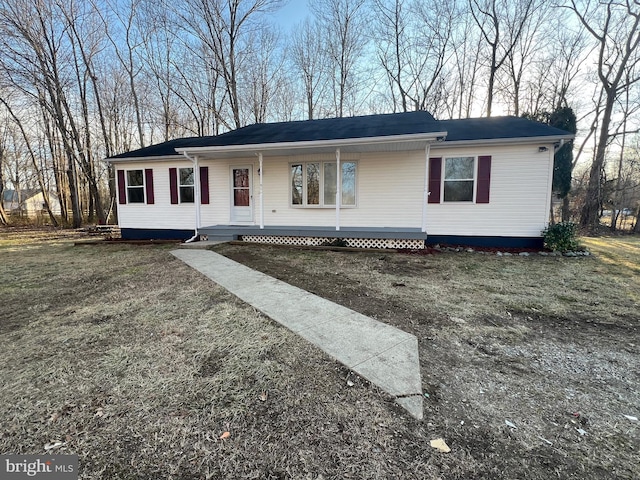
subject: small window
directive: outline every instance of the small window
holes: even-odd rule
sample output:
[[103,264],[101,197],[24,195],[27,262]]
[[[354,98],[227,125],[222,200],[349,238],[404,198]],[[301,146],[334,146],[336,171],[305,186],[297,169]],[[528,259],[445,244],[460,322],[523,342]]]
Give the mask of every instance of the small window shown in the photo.
[[475,157],[455,157],[445,159],[444,190],[444,202],[473,202],[475,171]]
[[296,164],[291,166],[291,174],[292,192],[291,201],[293,205],[303,205],[303,185],[302,164]]
[[[291,205],[296,206],[313,206],[328,207],[335,206],[338,181],[336,162],[311,162],[291,165]],[[350,161],[341,162],[340,182],[341,198],[341,206],[356,206],[356,162]]]
[[144,179],[143,170],[128,170],[127,173],[127,197],[129,203],[144,203]]
[[343,206],[356,206],[356,166],[355,162],[343,162],[341,165],[342,174],[341,183],[341,201]]
[[180,203],[194,203],[195,196],[194,187],[194,173],[193,168],[179,168],[179,189]]

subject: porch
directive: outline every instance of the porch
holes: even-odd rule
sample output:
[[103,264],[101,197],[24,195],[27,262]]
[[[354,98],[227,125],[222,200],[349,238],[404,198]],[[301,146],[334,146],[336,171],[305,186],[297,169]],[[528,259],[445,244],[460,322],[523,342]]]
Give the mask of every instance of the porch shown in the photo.
[[242,240],[249,242],[275,244],[316,246],[338,241],[349,246],[363,248],[408,248],[417,249],[424,248],[427,234],[419,228],[363,227],[341,227],[339,231],[334,227],[302,226],[265,226],[261,228],[256,225],[216,225],[199,228],[199,235],[206,236],[208,240],[219,241]]

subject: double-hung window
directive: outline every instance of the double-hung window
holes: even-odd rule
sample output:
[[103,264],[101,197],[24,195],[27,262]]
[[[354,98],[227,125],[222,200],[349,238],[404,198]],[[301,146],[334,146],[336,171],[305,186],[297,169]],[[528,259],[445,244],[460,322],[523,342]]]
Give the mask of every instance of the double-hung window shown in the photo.
[[144,175],[143,170],[128,170],[126,173],[126,177],[127,201],[130,203],[145,203],[144,186]]
[[340,184],[341,198],[340,206],[357,206],[356,184],[357,164],[353,161],[345,161],[340,163],[340,172],[337,171],[337,164],[334,160],[325,162],[303,162],[290,164],[291,197],[291,206],[328,207],[334,207],[336,203],[337,188]]
[[194,203],[195,195],[194,188],[194,172],[193,168],[179,168],[179,189],[180,203]]
[[474,202],[474,190],[476,165],[475,157],[452,157],[450,158],[445,158],[443,186],[444,190],[444,202]]

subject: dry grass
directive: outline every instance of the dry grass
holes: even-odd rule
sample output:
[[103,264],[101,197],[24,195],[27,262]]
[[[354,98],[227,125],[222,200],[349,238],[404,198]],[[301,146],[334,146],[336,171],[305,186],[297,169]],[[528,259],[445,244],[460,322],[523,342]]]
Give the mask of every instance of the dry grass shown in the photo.
[[[80,454],[81,478],[290,478],[294,479],[363,478],[469,479],[638,478],[639,427],[621,415],[639,415],[637,240],[589,246],[598,252],[598,258],[498,258],[469,254],[450,254],[428,257],[381,254],[349,254],[252,247],[223,247],[227,254],[373,316],[419,335],[426,402],[424,423],[414,421],[374,387],[357,378],[318,351],[172,257],[167,246],[72,246],[70,232],[38,232],[0,230],[0,420],[0,452],[43,453],[45,444],[63,442],[54,452]],[[429,447],[429,439],[444,437],[453,452],[442,455]],[[507,418],[519,427],[512,431],[503,423]],[[355,387],[345,386],[348,375]]]
[[[419,336],[424,388],[430,395],[425,412],[426,421],[455,445],[454,452],[459,462],[444,478],[639,478],[639,424],[628,421],[623,415],[639,416],[640,279],[639,275],[638,237],[619,237],[615,239],[585,239],[597,256],[588,258],[497,256],[474,253],[452,253],[424,256],[381,254],[349,254],[260,247],[222,247],[218,249],[231,257]],[[505,419],[519,426],[515,431],[505,426]]]

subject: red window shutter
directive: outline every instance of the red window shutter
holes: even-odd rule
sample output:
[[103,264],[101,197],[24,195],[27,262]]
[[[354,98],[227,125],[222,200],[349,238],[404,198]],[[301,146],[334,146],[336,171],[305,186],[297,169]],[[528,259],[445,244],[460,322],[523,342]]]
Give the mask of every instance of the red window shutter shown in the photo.
[[201,204],[209,204],[209,182],[208,167],[204,166],[200,168],[200,190]]
[[491,156],[480,156],[478,159],[478,174],[476,196],[476,203],[489,203],[490,193],[491,162],[492,158]]
[[442,158],[429,158],[429,190],[428,203],[440,203],[441,191],[442,163]]
[[125,171],[123,170],[117,170],[118,195],[119,204],[126,204],[127,202],[126,194]]
[[177,172],[177,168],[170,168],[169,171],[170,195],[171,204],[178,204],[178,191]]
[[154,204],[154,194],[153,173],[153,169],[145,169],[145,180],[146,196],[146,200],[147,204]]

